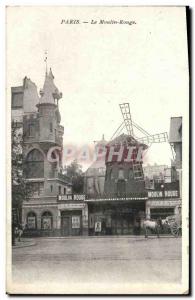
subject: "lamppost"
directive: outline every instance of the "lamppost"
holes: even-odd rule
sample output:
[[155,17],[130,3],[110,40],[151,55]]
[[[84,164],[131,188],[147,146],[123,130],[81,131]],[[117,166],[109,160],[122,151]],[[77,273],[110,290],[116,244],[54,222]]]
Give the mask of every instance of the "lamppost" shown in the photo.
[[[162,198],[163,201],[165,198],[165,188],[164,184],[161,184]],[[160,215],[160,219],[163,219],[161,217]]]
[[165,197],[165,193],[164,192],[165,188],[164,184],[161,184],[162,196],[163,199]]

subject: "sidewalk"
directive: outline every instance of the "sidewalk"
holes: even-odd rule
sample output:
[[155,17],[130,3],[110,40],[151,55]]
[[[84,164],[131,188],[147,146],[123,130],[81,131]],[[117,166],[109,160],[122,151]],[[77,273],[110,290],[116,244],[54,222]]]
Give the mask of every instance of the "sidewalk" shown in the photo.
[[13,249],[17,248],[26,247],[35,246],[36,244],[35,240],[33,239],[25,238],[21,238],[21,240],[19,243],[18,239],[16,239],[15,244],[16,245],[12,246]]
[[[144,239],[157,238],[157,235],[149,235],[148,238],[145,238],[145,235],[111,235],[93,236],[89,236],[85,235],[87,236],[47,236],[37,237],[34,239],[106,239],[111,238],[122,239],[126,238],[124,239]],[[159,239],[160,238],[175,238],[174,236],[170,235],[160,235]]]

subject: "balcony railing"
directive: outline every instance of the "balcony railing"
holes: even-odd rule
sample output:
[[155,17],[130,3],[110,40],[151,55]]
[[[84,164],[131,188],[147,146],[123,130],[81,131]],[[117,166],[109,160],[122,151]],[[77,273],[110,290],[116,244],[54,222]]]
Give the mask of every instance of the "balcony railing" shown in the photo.
[[69,184],[71,184],[71,180],[67,175],[60,173],[58,173],[58,178],[63,181]]

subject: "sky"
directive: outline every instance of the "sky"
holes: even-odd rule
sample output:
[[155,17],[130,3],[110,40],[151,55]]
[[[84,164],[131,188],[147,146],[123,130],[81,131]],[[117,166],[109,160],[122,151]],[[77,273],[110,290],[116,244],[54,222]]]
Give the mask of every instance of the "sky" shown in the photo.
[[[85,145],[93,146],[93,141],[100,140],[103,134],[108,141],[123,120],[118,104],[129,101],[133,120],[151,134],[169,132],[170,118],[176,116],[182,116],[184,123],[188,120],[188,65],[185,14],[185,8],[181,7],[48,7],[7,7],[7,99],[9,102],[11,86],[18,86],[22,84],[22,80],[26,76],[36,83],[38,90],[43,87],[45,72],[44,54],[47,49],[48,65],[52,70],[56,86],[63,93],[63,97],[60,101],[61,123],[64,127],[64,144],[72,144],[81,147]],[[169,165],[172,157],[169,143],[153,144],[146,155],[145,163],[155,163]],[[99,20],[133,21],[137,24],[132,25],[122,24],[99,24]],[[61,24],[62,20],[75,19],[80,20],[80,24]],[[91,20],[97,21],[97,24],[91,24]]]

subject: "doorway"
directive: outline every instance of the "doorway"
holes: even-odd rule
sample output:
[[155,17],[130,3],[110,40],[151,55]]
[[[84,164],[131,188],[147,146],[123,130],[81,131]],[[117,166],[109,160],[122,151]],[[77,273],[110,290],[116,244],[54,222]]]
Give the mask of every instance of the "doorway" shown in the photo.
[[64,236],[74,236],[81,235],[82,231],[82,211],[72,210],[74,211],[62,211],[61,214],[61,235]]

